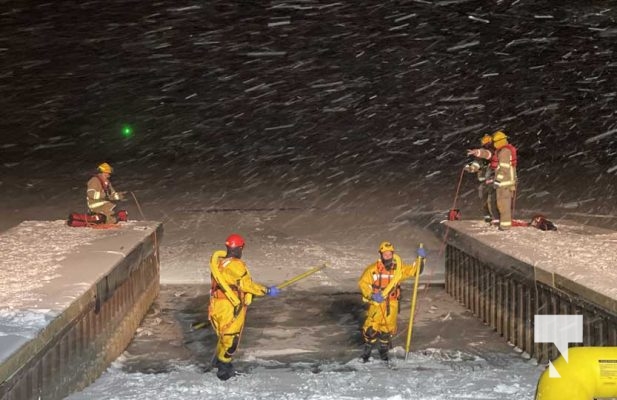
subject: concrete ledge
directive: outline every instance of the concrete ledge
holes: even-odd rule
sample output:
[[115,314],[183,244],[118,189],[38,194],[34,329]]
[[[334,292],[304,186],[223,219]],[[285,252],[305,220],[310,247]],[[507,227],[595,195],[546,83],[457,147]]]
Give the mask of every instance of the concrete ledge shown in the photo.
[[[0,248],[21,238],[22,245],[19,251],[37,259],[38,244],[41,240],[62,242],[52,260],[57,261],[50,270],[48,264],[31,261],[35,267],[47,272],[53,271],[52,280],[22,285],[14,278],[7,299],[12,313],[15,309],[22,318],[3,320],[3,315],[13,315],[0,307],[0,330],[12,330],[14,334],[1,336],[3,350],[0,354],[0,400],[27,399],[60,399],[92,382],[126,348],[140,322],[159,292],[159,270],[158,245],[162,235],[162,224],[153,222],[133,222],[106,231],[81,228],[70,228],[56,222],[30,222],[23,223],[0,236]],[[20,321],[27,321],[30,315],[44,315],[44,320],[32,326],[18,326]],[[19,265],[1,265],[5,274],[13,268],[17,274],[23,263],[29,261],[7,257]]]
[[614,283],[617,279],[617,232],[576,225],[560,225],[558,231],[541,231],[532,227],[517,227],[505,232],[497,230],[478,221],[453,221],[447,223],[448,230],[446,254],[446,290],[509,341],[540,360],[551,359],[559,355],[554,345],[534,342],[534,316],[541,314],[583,314],[584,327],[583,344],[589,346],[617,346],[617,289]]
[[577,225],[562,225],[558,231],[542,231],[529,227],[518,227],[506,232],[497,231],[478,221],[453,221],[447,223],[449,230],[447,243],[505,273],[516,275],[519,279],[532,283],[539,282],[572,295],[582,297],[591,302],[612,312],[617,312],[617,273],[617,232],[604,229]]

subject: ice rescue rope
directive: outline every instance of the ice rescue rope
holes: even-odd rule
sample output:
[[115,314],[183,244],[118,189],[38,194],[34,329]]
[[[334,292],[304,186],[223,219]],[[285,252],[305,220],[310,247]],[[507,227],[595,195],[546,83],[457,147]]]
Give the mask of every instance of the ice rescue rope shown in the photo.
[[[213,323],[215,332],[217,337],[217,343],[214,347],[214,351],[211,359],[214,360],[215,359],[219,360],[218,355],[218,343],[223,341],[223,336],[227,335],[229,336],[233,336],[236,334],[229,334],[225,332],[231,324],[235,321],[236,317],[235,316],[232,320],[221,329],[219,330],[215,323]],[[240,332],[238,332],[238,339],[235,350],[237,351],[240,341],[244,324],[243,324],[241,328]],[[230,354],[226,351],[229,349],[225,349],[225,354]],[[233,345],[233,338],[232,340],[232,347]],[[218,335],[220,331],[220,336]]]
[[88,223],[87,227],[94,229],[119,229],[120,227],[116,224],[98,224]]
[[134,200],[138,210],[143,220],[145,221],[146,219],[143,213],[139,203],[134,193],[134,192],[131,191],[130,193]]
[[[133,191],[130,191],[130,193],[133,198],[140,215],[145,222],[146,218],[137,199],[137,198]],[[155,249],[158,249],[158,242],[157,231],[155,228],[154,233],[154,243]],[[156,253],[157,260],[160,263],[158,251]]]
[[[219,329],[215,326],[215,331],[217,335],[217,340],[222,342],[223,336],[235,336],[237,333],[227,333],[227,329],[234,323],[240,314],[239,312],[232,320]],[[238,339],[233,354],[228,353],[229,349],[225,349],[225,353],[229,354],[230,358],[234,358],[231,356],[236,353],[239,349],[242,336],[244,328],[246,325],[246,320],[248,315],[247,310],[248,306],[243,303],[242,308],[244,315],[245,320],[241,327],[239,332],[237,332]],[[215,356],[218,360],[218,341],[214,351],[213,359]],[[221,336],[219,337],[218,335],[220,330]],[[233,345],[233,338],[232,340],[232,347]]]
[[515,211],[516,200],[517,194],[517,190],[514,190],[512,196],[512,202],[511,213],[511,217],[512,221],[514,219]]
[[[392,341],[396,332],[391,332],[390,327],[390,326],[387,320],[386,313],[387,310],[384,310],[384,308],[389,308],[389,302],[390,300],[388,295],[388,298],[381,303],[376,304],[378,307],[383,320],[383,323],[386,329],[386,330],[390,336],[390,339],[389,346],[392,345]],[[380,346],[382,342],[381,342],[380,338],[376,337],[376,341],[373,343],[379,342],[377,346]],[[372,342],[371,345],[373,345]],[[383,304],[383,309],[382,307]]]

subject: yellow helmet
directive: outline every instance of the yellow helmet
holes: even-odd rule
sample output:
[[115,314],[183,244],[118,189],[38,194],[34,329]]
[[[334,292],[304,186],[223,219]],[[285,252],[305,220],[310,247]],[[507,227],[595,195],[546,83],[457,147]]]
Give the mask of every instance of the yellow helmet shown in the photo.
[[394,247],[390,242],[386,241],[385,241],[381,243],[379,247],[379,252],[382,253],[387,251],[391,251],[394,252]]
[[113,173],[113,169],[110,164],[109,164],[105,162],[99,165],[98,164],[97,171],[100,173],[106,173],[110,174]]
[[491,135],[486,134],[482,136],[481,141],[481,145],[484,146],[485,146],[491,143],[492,142],[492,138]]
[[507,135],[504,132],[500,131],[496,131],[492,136],[492,141],[495,142],[507,139]]

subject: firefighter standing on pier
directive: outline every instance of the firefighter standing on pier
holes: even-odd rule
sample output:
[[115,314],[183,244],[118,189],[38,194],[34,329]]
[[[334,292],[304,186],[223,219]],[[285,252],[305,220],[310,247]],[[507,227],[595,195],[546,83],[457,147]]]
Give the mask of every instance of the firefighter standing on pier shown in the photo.
[[479,184],[478,190],[484,216],[484,221],[490,224],[498,218],[495,189],[493,186],[494,178],[494,170],[490,168],[490,159],[492,156],[492,135],[484,135],[480,140],[482,148],[480,150],[485,154],[486,158],[480,157],[475,157],[474,160],[465,165],[464,170],[467,172],[476,174]]
[[500,217],[499,230],[509,230],[512,225],[513,200],[515,195],[517,179],[516,169],[517,163],[517,152],[515,147],[508,143],[506,134],[501,131],[497,131],[492,135],[493,145],[496,150],[496,159],[492,159],[491,162],[495,167],[495,180],[493,184],[496,189],[497,206],[499,211]]
[[497,208],[499,212],[499,230],[509,230],[512,225],[512,216],[513,200],[515,196],[517,180],[517,175],[516,171],[517,163],[517,150],[513,145],[509,144],[505,133],[501,131],[497,131],[492,136],[492,142],[495,149],[495,153],[487,158],[487,149],[480,149],[468,150],[468,155],[472,155],[480,158],[490,159],[490,168],[494,170],[494,180],[493,185],[496,191]]
[[[394,246],[389,242],[382,242],[379,247],[380,258],[365,269],[359,281],[359,286],[364,301],[369,303],[366,318],[362,328],[362,333],[365,344],[362,359],[366,363],[369,359],[374,345],[378,344],[379,355],[382,360],[387,361],[392,338],[397,332],[397,319],[399,308],[399,301],[401,293],[400,284],[402,280],[415,275],[418,267],[422,273],[424,263],[420,261],[410,265],[404,265],[399,255],[394,253]],[[424,248],[420,247],[417,251],[418,256],[424,258],[426,254]]]

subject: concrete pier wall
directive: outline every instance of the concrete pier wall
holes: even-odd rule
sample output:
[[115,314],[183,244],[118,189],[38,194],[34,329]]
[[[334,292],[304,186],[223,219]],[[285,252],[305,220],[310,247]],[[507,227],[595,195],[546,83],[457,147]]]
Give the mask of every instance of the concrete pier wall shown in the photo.
[[[162,225],[158,223],[133,223],[110,232],[103,232],[85,245],[75,248],[61,263],[56,272],[60,277],[36,289],[43,300],[49,302],[52,318],[26,340],[14,335],[3,342],[9,350],[0,361],[0,400],[40,399],[60,399],[94,381],[123,351],[131,340],[143,317],[158,294],[159,288],[159,271],[158,244],[162,237]],[[71,302],[54,301],[65,297],[72,298]],[[32,304],[24,304],[24,309],[31,310]],[[10,229],[5,235],[14,233]]]
[[[462,221],[449,223],[446,252],[446,291],[467,307],[477,316],[503,336],[507,340],[541,362],[554,359],[560,354],[552,343],[534,343],[534,315],[560,314],[582,314],[584,327],[583,342],[575,345],[596,346],[617,346],[617,296],[615,295],[613,270],[617,263],[617,232],[588,228],[576,229],[565,226],[562,232],[545,232],[532,228],[516,228],[506,232],[498,232],[479,223]],[[597,254],[593,263],[578,257]],[[599,253],[599,248],[607,251]]]

